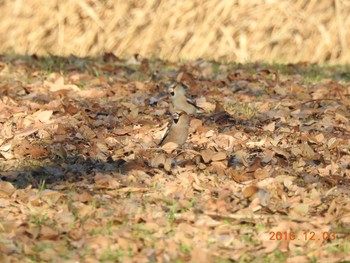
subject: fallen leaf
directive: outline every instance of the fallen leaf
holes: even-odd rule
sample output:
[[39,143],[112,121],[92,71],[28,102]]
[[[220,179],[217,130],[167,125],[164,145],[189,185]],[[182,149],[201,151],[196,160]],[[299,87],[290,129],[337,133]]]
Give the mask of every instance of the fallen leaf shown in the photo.
[[212,157],[211,160],[214,161],[219,161],[224,160],[228,157],[227,156],[225,152],[217,152],[219,153],[215,153]]
[[171,153],[172,152],[179,147],[179,145],[173,142],[169,142],[165,144],[160,148],[163,150],[168,153]]
[[41,225],[40,229],[39,238],[39,239],[44,240],[53,240],[59,236],[59,233],[50,227],[45,225]]
[[0,193],[1,197],[8,197],[10,196],[15,192],[16,188],[9,182],[0,181]]
[[270,124],[264,126],[263,129],[264,131],[268,131],[273,132],[275,131],[275,125],[276,123],[275,122],[271,122]]
[[202,158],[204,162],[204,163],[208,163],[213,159],[211,158],[215,155],[215,151],[214,151],[210,149],[204,149],[206,150],[202,150],[200,153]]
[[47,123],[50,119],[53,113],[53,111],[51,110],[49,111],[39,111],[34,114],[33,113],[33,117],[37,119],[39,121],[43,123]]
[[243,191],[243,196],[246,198],[250,198],[248,199],[253,200],[258,192],[259,190],[259,188],[255,186],[250,186],[246,187]]

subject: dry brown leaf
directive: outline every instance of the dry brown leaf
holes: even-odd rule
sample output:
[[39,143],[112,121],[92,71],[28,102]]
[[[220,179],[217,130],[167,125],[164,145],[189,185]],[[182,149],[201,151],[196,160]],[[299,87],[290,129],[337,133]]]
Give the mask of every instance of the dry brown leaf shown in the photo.
[[275,153],[273,152],[275,151],[269,150],[265,150],[264,152],[264,156],[262,160],[260,160],[264,163],[269,163],[272,159],[273,158]]
[[173,161],[171,158],[167,158],[164,165],[164,169],[169,172],[170,172],[172,167]]
[[179,147],[179,145],[173,142],[169,142],[165,144],[160,148],[163,150],[167,153],[171,153],[172,152]]
[[277,154],[281,155],[286,159],[288,160],[290,158],[290,154],[286,151],[283,149],[282,148],[273,146],[272,148],[271,146],[272,152],[273,150],[275,154]]
[[32,156],[34,158],[38,158],[47,156],[47,149],[46,149],[39,145],[32,145],[32,147],[23,150],[24,155],[28,154]]
[[198,119],[192,119],[190,122],[190,126],[194,131],[198,131],[199,127],[202,127],[203,125],[203,124],[202,120]]
[[215,173],[220,176],[224,175],[226,174],[227,164],[225,162],[219,161],[213,161],[211,164],[213,168]]
[[145,88],[145,84],[139,81],[136,81],[130,84],[134,84],[137,90],[144,90]]
[[287,263],[295,263],[304,262],[308,262],[309,260],[310,259],[306,256],[298,255],[300,256],[295,256],[287,259],[286,262]]
[[271,122],[270,124],[264,126],[263,129],[264,131],[268,131],[273,132],[275,131],[275,125],[276,123],[275,122]]
[[33,114],[32,116],[36,119],[42,123],[47,123],[50,119],[53,113],[53,111],[51,110],[47,110],[45,111],[39,111]]
[[343,115],[339,113],[336,113],[335,118],[335,120],[341,123],[349,123],[349,119]]
[[254,177],[257,179],[262,180],[271,176],[269,169],[266,167],[262,168],[259,168],[254,171]]
[[215,153],[212,157],[211,159],[214,163],[214,161],[219,161],[224,160],[228,157],[227,156],[225,152],[217,152],[219,153]]
[[[3,195],[0,190],[0,208],[4,208],[9,206],[10,204],[10,200],[7,198],[8,196],[4,194],[5,196],[5,198],[1,198],[1,196]],[[2,229],[1,224],[0,225],[0,229]],[[4,221],[3,223],[5,223]]]
[[304,158],[305,157],[309,159],[312,159],[315,155],[315,153],[312,147],[307,144],[308,143],[304,143],[300,145],[299,148],[301,152],[301,154]]
[[152,158],[151,162],[151,166],[157,168],[161,167],[159,166],[164,166],[164,165],[166,161],[166,156],[163,154],[158,154],[153,158]]
[[321,133],[317,135],[313,138],[315,139],[311,141],[313,142],[320,143],[324,143],[325,139],[324,135]]
[[94,178],[96,185],[97,186],[100,188],[109,188],[116,189],[120,187],[120,184],[117,179],[114,178],[109,175],[105,175],[100,173],[96,173],[95,177]]
[[31,224],[32,225],[30,225],[26,228],[26,232],[28,232],[32,237],[36,239],[40,234],[40,226]]
[[243,193],[243,196],[250,199],[251,200],[253,200],[259,191],[259,188],[255,186],[249,186],[245,188],[242,193]]
[[61,201],[65,199],[65,195],[62,193],[58,191],[48,190],[49,189],[45,190],[42,193],[43,198],[46,198],[44,199],[53,203],[56,203],[61,200]]
[[8,142],[10,143],[5,144],[0,147],[0,151],[5,152],[9,151],[11,149],[12,143],[13,142]]
[[15,158],[15,155],[11,154],[13,153],[4,152],[0,152],[0,159],[2,157],[6,159],[7,160],[11,160]]
[[[64,84],[64,78],[63,76],[59,76],[54,82],[46,81],[44,81],[44,85],[48,87],[51,92],[55,92],[65,90],[69,90],[77,92],[81,91],[80,90],[77,85]],[[49,77],[53,78],[57,77],[53,74]]]
[[80,97],[84,98],[88,98],[92,99],[101,98],[105,97],[107,95],[107,91],[106,90],[88,89],[81,90],[79,89],[76,94]]
[[247,173],[244,171],[235,171],[232,169],[230,169],[226,171],[226,175],[227,174],[232,177],[233,180],[239,183],[240,183],[252,180],[254,179],[252,174]]
[[83,218],[89,216],[93,216],[92,213],[94,212],[94,208],[90,204],[86,205],[82,203],[79,203],[75,205],[75,207],[77,210],[77,211],[79,218]]
[[39,239],[44,240],[53,240],[59,236],[59,233],[52,228],[48,226],[42,224],[40,228]]
[[291,212],[293,212],[293,215],[297,216],[295,217],[302,216],[306,216],[309,212],[309,204],[302,203],[300,204],[293,205]]
[[206,101],[205,97],[200,97],[202,98],[198,98],[196,101],[197,106],[203,109],[207,112],[213,112],[215,109],[216,105],[212,103]]
[[109,152],[108,151],[108,146],[107,145],[103,143],[97,142],[96,145],[99,150],[105,153]]
[[334,137],[333,137],[329,139],[327,143],[328,149],[332,149],[336,147],[338,144],[338,142],[336,138]]
[[10,196],[15,192],[16,188],[9,182],[0,181],[0,193],[1,197],[8,197]]
[[84,202],[92,202],[93,200],[93,196],[89,193],[87,191],[83,191],[83,192],[76,195],[75,198],[77,201]]
[[115,134],[118,136],[128,135],[132,130],[131,131],[128,127],[128,129],[118,129],[114,131],[114,135]]
[[210,149],[204,149],[206,150],[202,150],[200,153],[202,158],[204,162],[204,163],[208,163],[213,159],[211,158],[215,155],[215,151],[214,151]]
[[209,251],[205,248],[202,247],[198,245],[194,247],[191,252],[191,262],[209,262],[211,261],[211,257],[209,255]]

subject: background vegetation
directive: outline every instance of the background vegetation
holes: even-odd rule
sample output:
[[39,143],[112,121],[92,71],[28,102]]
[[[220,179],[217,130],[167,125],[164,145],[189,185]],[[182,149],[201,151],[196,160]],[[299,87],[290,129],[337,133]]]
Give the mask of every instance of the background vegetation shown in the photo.
[[305,61],[321,63],[350,63],[350,57],[350,15],[350,0],[330,0],[265,1],[261,0],[241,1],[205,1],[201,0],[181,1],[137,0],[126,1],[50,0],[43,2],[39,0],[19,1],[2,0],[0,4],[1,21],[0,26],[0,52],[9,52],[44,55],[43,54],[88,56],[101,54],[105,52],[112,52],[119,57],[126,57],[137,53],[149,57],[153,56],[172,61],[180,59],[190,60],[199,58],[221,60],[232,60],[238,62],[256,61],[279,62],[296,62]]

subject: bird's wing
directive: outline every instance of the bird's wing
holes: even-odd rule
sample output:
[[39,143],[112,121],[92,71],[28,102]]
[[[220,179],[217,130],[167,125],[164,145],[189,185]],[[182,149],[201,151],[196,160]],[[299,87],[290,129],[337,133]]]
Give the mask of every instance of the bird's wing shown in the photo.
[[197,109],[200,110],[204,110],[204,109],[198,106],[198,104],[197,106],[195,102],[188,98],[186,98],[187,102],[192,105]]
[[158,146],[161,146],[164,141],[168,135],[172,126],[174,122],[175,121],[171,121],[171,123],[170,121],[167,127],[167,129],[162,139],[159,143]]

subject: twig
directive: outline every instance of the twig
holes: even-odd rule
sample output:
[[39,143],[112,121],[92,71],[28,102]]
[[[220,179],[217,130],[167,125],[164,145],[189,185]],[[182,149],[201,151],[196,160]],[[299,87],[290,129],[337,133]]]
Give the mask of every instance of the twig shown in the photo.
[[222,214],[211,212],[204,212],[204,214],[209,216],[212,217],[218,217],[224,219],[233,219],[237,220],[246,219],[246,220],[253,219],[253,220],[260,219],[269,219],[277,216],[278,218],[285,219],[291,219],[287,216],[281,215],[269,215],[253,214],[249,215],[245,214]]
[[305,104],[315,102],[322,101],[326,101],[326,100],[330,101],[334,101],[341,102],[341,100],[339,99],[323,98],[319,99],[314,99],[310,100],[300,103],[300,106]]

